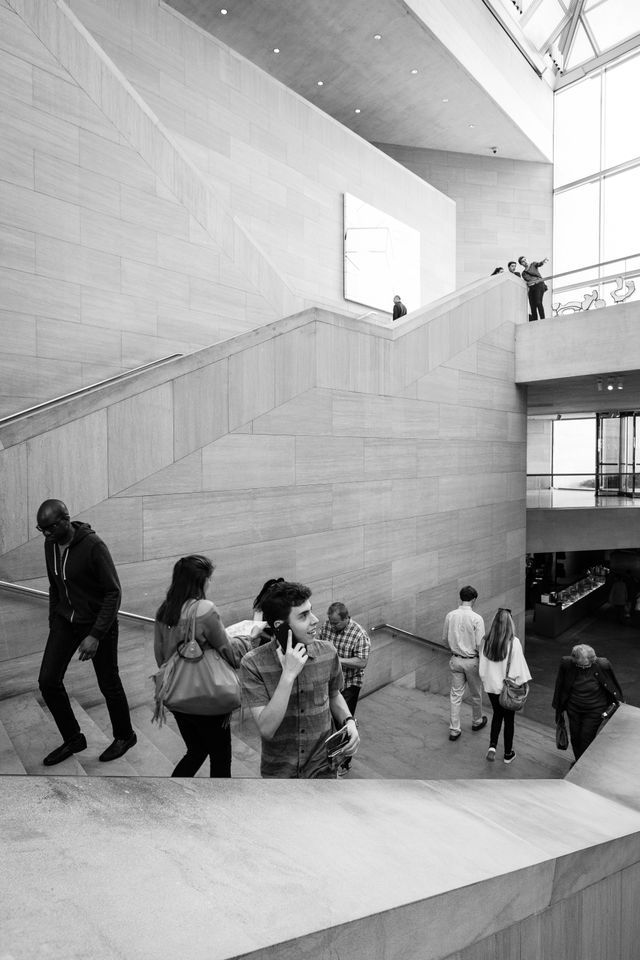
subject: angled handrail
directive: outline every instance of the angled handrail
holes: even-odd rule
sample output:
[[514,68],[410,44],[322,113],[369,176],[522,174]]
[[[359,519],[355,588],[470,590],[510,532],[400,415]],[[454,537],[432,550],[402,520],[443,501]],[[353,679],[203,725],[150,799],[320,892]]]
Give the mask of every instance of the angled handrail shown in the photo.
[[640,257],[640,253],[623,256],[614,259],[578,267],[572,270],[550,275],[544,277],[545,280],[555,280],[559,278],[569,276],[576,273],[594,269],[600,267],[607,266],[614,263],[618,263]]
[[373,633],[382,630],[386,630],[401,635],[406,638],[420,643],[425,644],[442,651],[446,653],[450,653],[449,649],[442,644],[428,639],[412,633],[406,630],[387,623],[380,623],[370,628],[370,632]]
[[123,372],[112,377],[102,380],[33,406],[0,419],[0,428],[14,421],[82,395],[87,394],[100,387],[132,377],[146,370],[151,369],[183,356],[183,354],[178,353],[158,359]]
[[[48,592],[5,581],[0,580],[0,590],[3,590],[25,596],[29,596],[38,600],[48,601],[49,597]],[[118,610],[118,616],[124,619],[136,622],[151,624],[155,623],[154,619],[122,610]]]

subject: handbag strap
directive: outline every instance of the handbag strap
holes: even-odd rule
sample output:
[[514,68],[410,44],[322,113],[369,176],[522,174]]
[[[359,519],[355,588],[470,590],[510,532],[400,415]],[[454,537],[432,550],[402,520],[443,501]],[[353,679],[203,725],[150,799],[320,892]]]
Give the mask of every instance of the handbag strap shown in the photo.
[[202,645],[196,640],[196,625],[198,600],[194,599],[189,607],[185,618],[186,622],[186,626],[183,639],[179,645],[180,650],[192,641],[196,641],[202,649]]
[[505,674],[505,679],[509,679],[509,674],[513,649],[513,638],[511,638],[509,647],[509,651],[507,659],[507,664]]

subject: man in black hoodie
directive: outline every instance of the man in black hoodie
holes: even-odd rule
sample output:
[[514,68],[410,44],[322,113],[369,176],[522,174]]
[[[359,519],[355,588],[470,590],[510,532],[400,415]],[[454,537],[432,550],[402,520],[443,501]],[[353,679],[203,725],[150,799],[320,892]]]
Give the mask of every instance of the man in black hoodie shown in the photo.
[[45,500],[37,511],[37,528],[45,537],[45,555],[49,585],[49,633],[38,680],[42,695],[62,735],[63,743],[44,758],[44,765],[51,766],[88,747],[71,707],[63,681],[68,665],[77,649],[81,660],[92,660],[99,687],[105,698],[113,729],[114,742],[100,755],[101,762],[117,759],[135,744],[137,739],[131,725],[128,703],[119,674],[117,659],[118,624],[117,616],[121,595],[120,582],[108,548],[87,523],[71,521],[66,505],[58,500]]

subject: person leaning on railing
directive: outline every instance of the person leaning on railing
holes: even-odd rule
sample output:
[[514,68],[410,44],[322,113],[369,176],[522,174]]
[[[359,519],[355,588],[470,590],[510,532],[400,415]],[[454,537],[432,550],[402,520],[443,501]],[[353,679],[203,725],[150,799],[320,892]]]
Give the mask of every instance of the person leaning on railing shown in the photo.
[[525,257],[521,256],[517,262],[523,267],[522,274],[522,279],[527,283],[530,312],[529,321],[535,321],[539,318],[544,319],[545,315],[543,303],[543,296],[548,288],[541,276],[538,268],[542,266],[549,260],[545,258],[541,261],[532,261],[530,264]]

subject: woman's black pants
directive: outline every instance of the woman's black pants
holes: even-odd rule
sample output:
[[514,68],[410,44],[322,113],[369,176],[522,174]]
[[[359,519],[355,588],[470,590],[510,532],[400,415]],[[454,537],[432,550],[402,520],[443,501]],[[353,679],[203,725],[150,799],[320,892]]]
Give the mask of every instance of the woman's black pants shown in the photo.
[[187,752],[174,769],[171,777],[194,777],[208,756],[210,761],[210,777],[231,778],[231,769],[232,749],[231,744],[230,715],[212,716],[191,715],[173,711],[181,735],[187,748]]
[[504,750],[505,754],[511,753],[513,748],[514,728],[515,712],[502,707],[500,703],[499,695],[490,693],[488,694],[492,707],[493,713],[490,731],[490,746],[497,747],[500,732],[504,721]]

